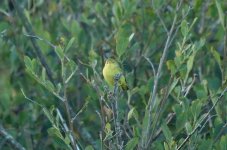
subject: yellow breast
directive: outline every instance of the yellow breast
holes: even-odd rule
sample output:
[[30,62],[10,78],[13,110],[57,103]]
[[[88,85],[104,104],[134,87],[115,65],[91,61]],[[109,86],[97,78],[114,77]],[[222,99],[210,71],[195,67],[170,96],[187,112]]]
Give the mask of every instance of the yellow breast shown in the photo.
[[123,90],[127,90],[128,88],[124,75],[123,76],[122,71],[118,64],[114,63],[106,63],[103,69],[103,74],[104,78],[109,85],[111,89],[112,87],[113,89],[114,83],[114,79],[117,74],[122,74],[118,82],[118,84]]

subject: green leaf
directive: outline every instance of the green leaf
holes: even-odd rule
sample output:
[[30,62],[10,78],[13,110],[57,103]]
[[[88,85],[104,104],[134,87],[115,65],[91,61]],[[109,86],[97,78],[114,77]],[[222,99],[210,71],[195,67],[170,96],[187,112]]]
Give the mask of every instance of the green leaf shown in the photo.
[[194,118],[194,121],[196,121],[198,116],[199,116],[199,115],[201,111],[202,103],[200,99],[198,100],[193,101],[190,108],[191,108],[191,112]]
[[225,17],[224,19],[225,16],[221,7],[221,5],[218,0],[215,0],[216,6],[218,10],[219,18],[221,22],[223,28],[225,31]]
[[71,24],[70,31],[75,38],[76,36],[78,41],[78,36],[79,36],[81,32],[81,28],[80,25],[78,21],[74,19]]
[[90,145],[86,147],[85,150],[94,150],[94,148]]
[[71,141],[70,142],[69,134],[66,134],[68,135],[64,138],[64,142],[68,145],[69,145]]
[[131,28],[130,30],[131,26],[129,25],[125,25],[119,29],[116,35],[116,52],[118,56],[119,57],[120,57],[126,52],[126,48],[127,48],[129,44],[129,40],[131,33]]
[[0,33],[5,31],[10,27],[8,23],[6,22],[1,22],[0,25]]
[[[204,99],[205,98],[206,99],[208,95],[207,91],[206,90],[207,87],[202,86],[204,85],[199,84],[194,86],[193,85],[193,90],[195,93],[198,99]],[[205,82],[205,80],[202,81]]]
[[171,142],[172,138],[172,134],[167,125],[165,122],[163,122],[161,127],[164,135],[166,139],[168,142],[169,144]]
[[187,134],[190,134],[192,131],[193,130],[191,124],[188,122],[186,122],[185,126]]
[[23,9],[25,16],[30,24],[32,24],[31,21],[30,14],[28,10],[27,9]]
[[168,145],[165,141],[164,143],[164,150],[170,150],[169,146]]
[[44,67],[42,69],[42,81],[45,82],[46,78],[46,71]]
[[191,30],[193,26],[196,22],[198,20],[197,16],[196,19],[195,17],[189,28],[189,30]]
[[102,3],[101,3],[98,1],[97,0],[95,7],[95,11],[99,14],[104,10],[103,7]]
[[221,150],[226,150],[227,148],[227,141],[226,143],[227,139],[227,135],[222,135],[224,136],[221,136],[220,144]]
[[176,86],[179,80],[179,78],[175,79],[174,80],[172,83],[168,92],[170,94],[172,91]]
[[112,133],[113,135],[113,131],[111,129],[111,124],[110,123],[106,123],[105,127],[105,131],[106,135],[104,139],[104,141],[105,141],[113,137]]
[[122,13],[123,9],[122,11],[122,6],[120,2],[121,1],[114,1],[113,8],[112,6],[112,11],[114,15],[114,19],[115,19],[117,24],[119,24],[120,18],[122,17]]
[[64,141],[64,139],[59,129],[54,127],[52,127],[48,129],[48,134],[52,136],[56,136]]
[[200,41],[196,41],[194,45],[195,45],[195,50],[197,51],[201,49],[205,44],[206,40],[203,38],[201,38]]
[[135,108],[133,107],[128,113],[128,120],[132,118]]
[[143,132],[146,132],[148,125],[148,120],[149,114],[148,116],[149,111],[150,110],[146,109],[145,114],[143,119],[143,123],[142,126]]
[[33,72],[38,72],[36,70],[38,66],[38,63],[36,59],[32,59],[31,64],[32,62],[32,68]]
[[175,62],[172,60],[168,60],[166,63],[168,70],[170,70],[172,75],[174,75],[176,73],[176,69]]
[[198,145],[198,150],[212,150],[212,147],[213,143],[211,139],[207,139],[205,140],[206,139],[202,140],[201,144]]
[[54,121],[53,117],[50,112],[49,110],[44,107],[42,108],[44,113],[51,123],[55,122]]
[[125,0],[123,1],[124,13],[124,17],[130,17],[133,13],[134,12],[136,11],[138,1],[136,0]]
[[62,60],[64,59],[64,54],[63,49],[59,46],[58,45],[55,49],[55,51],[61,61]]
[[72,37],[68,43],[65,49],[65,52],[67,52],[72,45],[75,40],[75,37]]
[[188,24],[186,20],[183,20],[181,23],[181,32],[184,37],[186,37],[189,31],[189,29]]
[[54,92],[54,88],[55,89],[53,84],[48,80],[45,82],[46,89],[47,88],[49,91]]
[[57,92],[55,92],[59,94],[61,90],[62,86],[59,82],[57,85]]
[[105,128],[106,133],[107,132],[111,132],[111,124],[110,123],[106,123]]
[[221,57],[219,53],[215,50],[214,49],[212,46],[211,51],[211,52],[218,64],[220,68],[221,69],[222,69],[221,64]]
[[131,150],[135,149],[135,148],[138,143],[138,139],[139,138],[135,137],[131,139],[130,139],[126,145],[126,146],[125,150]]
[[31,59],[27,56],[25,56],[24,59],[25,64],[26,68],[32,71],[33,70],[32,67],[32,63]]
[[152,5],[153,3],[153,8],[156,10],[160,9],[163,4],[164,1],[162,0],[153,0],[153,1]]
[[188,75],[192,69],[194,61],[195,54],[191,54],[193,55],[189,56],[189,58],[187,62],[187,77]]

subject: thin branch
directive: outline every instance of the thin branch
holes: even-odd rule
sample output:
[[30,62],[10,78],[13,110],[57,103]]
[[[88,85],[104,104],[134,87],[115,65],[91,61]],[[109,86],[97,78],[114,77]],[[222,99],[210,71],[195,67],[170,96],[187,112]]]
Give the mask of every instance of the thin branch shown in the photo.
[[190,83],[189,87],[188,85],[184,91],[184,97],[186,97],[190,91],[196,80],[197,76],[198,75],[194,74],[193,79],[194,80]]
[[56,47],[56,46],[47,40],[40,37],[36,35],[24,34],[26,36],[32,38],[39,39],[37,40],[43,41],[48,45],[55,49]]
[[154,5],[154,0],[152,0],[153,10],[154,8],[155,12],[157,15],[166,33],[169,34],[169,32],[166,26],[164,21],[160,15],[159,10],[155,9],[154,7],[155,3]]
[[64,60],[66,59],[62,58],[64,59],[61,59],[61,70],[62,82],[63,92],[64,102],[63,100],[64,104],[66,113],[69,127],[70,128],[70,132],[69,133],[71,138],[70,139],[73,149],[75,150],[77,149],[77,145],[75,141],[74,130],[73,121],[71,121],[71,114],[68,100],[67,95],[67,86],[65,80],[66,82],[65,71],[65,67]]
[[211,115],[213,116],[209,116],[206,121],[205,121],[203,125],[198,132],[201,133],[204,128],[209,121],[213,118],[217,116],[218,115]]
[[151,122],[151,115],[152,109],[154,105],[156,100],[156,96],[157,92],[158,84],[161,72],[163,64],[164,64],[165,58],[167,54],[170,43],[169,43],[171,39],[172,34],[175,27],[175,25],[177,18],[177,12],[176,14],[173,21],[171,29],[168,35],[167,39],[162,56],[160,60],[160,61],[157,73],[155,77],[154,83],[153,90],[150,95],[150,97],[148,101],[148,111],[149,109],[148,116],[148,125],[147,125],[145,133],[144,133],[146,138],[145,139],[144,144],[143,142],[143,146],[145,144],[147,146],[150,144],[145,142],[148,142],[149,128],[150,130]]
[[75,119],[76,119],[78,115],[82,113],[85,108],[87,108],[88,101],[86,101],[84,105],[82,107],[71,120],[72,123]]
[[153,89],[150,95],[150,97],[148,101],[148,124],[145,130],[145,132],[143,132],[142,146],[148,147],[150,143],[149,144],[149,140],[150,130],[149,132],[152,122],[152,117],[151,115],[153,107],[156,102],[156,98],[158,86],[159,81],[160,77],[160,76],[164,62],[168,52],[170,46],[172,42],[172,40],[171,40],[174,33],[174,30],[176,25],[178,14],[178,12],[181,6],[182,2],[182,0],[177,4],[176,9],[175,15],[170,29],[167,35],[167,38],[163,52],[159,63],[157,74],[155,76],[154,82]]
[[[57,114],[59,117],[66,132],[67,133],[69,133],[70,140],[73,141],[74,141],[74,136],[73,138],[72,134],[70,134],[71,131],[69,129],[66,123],[61,114],[61,113],[57,107],[56,112],[57,110]],[[77,150],[80,150],[79,146],[76,144],[75,147]]]
[[[218,98],[217,99],[217,100],[210,109],[207,113],[203,118],[202,120],[201,118],[201,120],[193,130],[185,139],[180,145],[181,146],[177,147],[177,150],[180,150],[182,147],[183,149],[183,147],[194,133],[196,132],[201,125],[202,121],[203,123],[209,115],[210,113],[215,107],[227,91],[227,86],[222,92]],[[205,123],[207,123],[206,121]]]
[[145,56],[143,56],[149,63],[152,69],[154,77],[156,74],[156,72],[153,64],[150,60],[150,59]]
[[[34,49],[35,52],[41,63],[44,67],[46,69],[47,75],[50,81],[55,85],[56,85],[54,79],[53,80],[53,75],[50,68],[47,63],[45,57],[44,57],[40,48],[37,43],[35,38],[30,38],[31,41],[33,45]],[[18,1],[16,0],[11,0],[14,6],[18,13],[19,18],[20,18],[22,23],[26,30],[29,36],[30,35],[35,35],[35,33],[33,31],[32,26],[29,22],[24,13],[22,8],[19,5]]]
[[16,150],[26,150],[21,144],[14,139],[12,135],[7,132],[1,124],[0,127],[0,137],[3,137],[6,141],[6,143],[10,145]]

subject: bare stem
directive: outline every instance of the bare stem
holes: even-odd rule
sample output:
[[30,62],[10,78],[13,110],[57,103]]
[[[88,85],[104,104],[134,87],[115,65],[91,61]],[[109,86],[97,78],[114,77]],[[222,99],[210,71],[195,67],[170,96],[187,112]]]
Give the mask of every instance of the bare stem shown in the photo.
[[71,139],[70,137],[71,143],[72,145],[74,150],[76,150],[77,149],[75,141],[75,137],[73,133],[74,129],[73,128],[73,122],[71,120],[71,116],[70,109],[67,97],[67,93],[66,84],[65,72],[64,59],[61,60],[62,77],[63,90],[64,104],[66,112],[68,123],[70,129],[69,132]]
[[[142,134],[143,134],[142,143],[141,143],[144,148],[146,148],[148,147],[150,143],[149,141],[150,129],[152,122],[152,115],[151,117],[153,107],[156,102],[156,98],[158,86],[159,81],[160,77],[160,76],[164,62],[168,52],[170,46],[172,42],[172,39],[174,34],[174,30],[176,25],[178,14],[178,12],[181,6],[182,2],[182,0],[177,4],[175,14],[171,27],[169,31],[167,31],[167,38],[163,52],[160,60],[157,72],[155,76],[154,82],[153,89],[150,95],[150,97],[148,101],[148,122],[147,126],[145,130]],[[162,25],[163,24],[165,23],[161,21]],[[160,15],[159,18],[161,18]],[[165,29],[165,26],[164,27]]]
[[2,137],[6,139],[7,144],[11,145],[15,150],[26,150],[21,144],[14,139],[12,135],[7,132],[1,124],[0,127],[0,137]]
[[157,73],[155,77],[153,89],[152,94],[150,96],[148,103],[148,110],[149,108],[148,117],[148,126],[146,127],[145,136],[145,140],[143,144],[144,145],[146,145],[146,147],[150,144],[148,143],[147,143],[149,132],[149,131],[151,124],[151,115],[152,109],[155,103],[156,99],[157,90],[159,81],[160,75],[165,59],[170,43],[170,39],[171,41],[172,34],[174,30],[175,25],[177,18],[177,14],[176,14],[173,21],[171,29],[168,35],[167,39],[162,56],[160,60],[160,61]]

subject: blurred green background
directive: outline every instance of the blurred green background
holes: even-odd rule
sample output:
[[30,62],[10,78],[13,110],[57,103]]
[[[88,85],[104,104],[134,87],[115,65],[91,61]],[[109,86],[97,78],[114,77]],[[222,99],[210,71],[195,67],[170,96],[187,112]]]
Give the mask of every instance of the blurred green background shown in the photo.
[[[50,110],[53,106],[62,110],[62,114],[66,118],[63,104],[31,76],[26,70],[24,62],[25,55],[32,59],[37,57],[30,39],[35,38],[52,72],[55,83],[61,83],[61,67],[59,58],[52,45],[66,45],[74,37],[74,41],[68,51],[64,52],[66,57],[75,62],[77,68],[76,72],[68,84],[67,91],[69,103],[74,113],[80,112],[75,123],[75,130],[76,138],[82,150],[91,144],[94,149],[101,149],[100,134],[102,127],[99,115],[101,113],[100,100],[102,96],[107,99],[106,85],[102,75],[102,70],[106,56],[114,56],[124,70],[130,88],[129,92],[121,92],[119,99],[120,120],[127,120],[129,128],[133,131],[130,136],[138,138],[137,145],[141,137],[143,119],[154,82],[154,74],[151,64],[157,72],[159,64],[168,35],[163,25],[170,31],[175,13],[178,0],[88,0],[81,1],[77,0],[20,0],[19,4],[32,27],[36,37],[29,36],[19,15],[10,0],[1,0],[0,5],[0,123],[6,130],[10,134],[27,149],[41,150],[46,149],[66,149],[59,140],[47,133],[52,125],[40,106],[26,99],[20,90],[23,90],[26,96]],[[226,86],[227,42],[226,21],[227,1],[203,0],[183,0],[177,17],[167,55],[161,73],[157,94],[157,103],[153,112],[154,117],[160,105],[161,111],[155,131],[162,127],[165,132],[160,134],[151,145],[149,149],[175,149],[196,125],[197,121],[210,110],[219,94]],[[206,124],[194,134],[184,148],[189,149],[227,149],[226,123],[227,103],[225,96],[211,112]],[[3,136],[0,136],[0,149],[6,150],[13,149]],[[174,117],[166,125],[162,125],[170,113],[174,113]],[[133,117],[127,119],[128,112],[133,109]],[[124,139],[124,144],[131,140],[127,135]],[[189,92],[186,96],[182,96],[185,91]],[[170,91],[166,98],[165,91]],[[167,134],[171,134],[169,140]],[[169,85],[173,86],[171,91]],[[187,34],[183,30],[188,30]],[[160,103],[164,100],[164,104]]]

